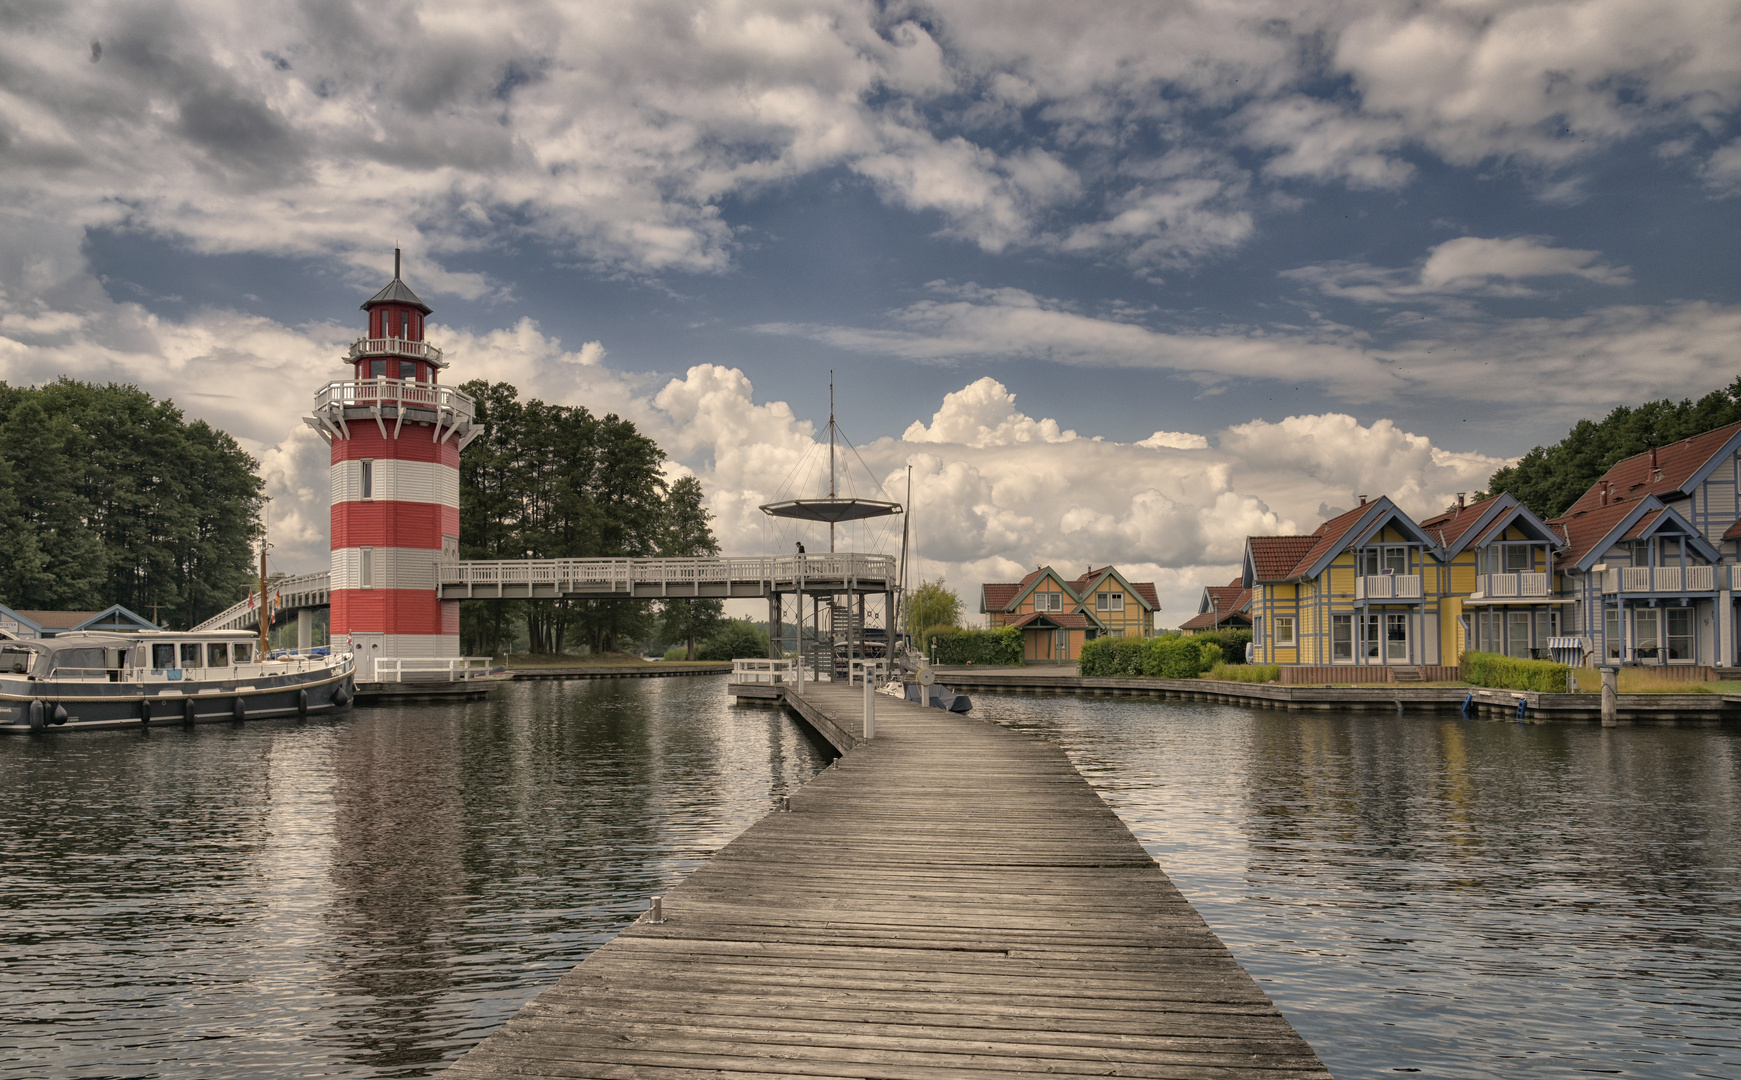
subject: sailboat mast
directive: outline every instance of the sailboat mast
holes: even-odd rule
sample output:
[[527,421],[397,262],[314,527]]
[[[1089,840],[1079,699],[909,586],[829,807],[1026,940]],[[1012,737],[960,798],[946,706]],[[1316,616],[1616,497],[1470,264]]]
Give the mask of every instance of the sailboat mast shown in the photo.
[[[907,466],[907,484],[906,501],[903,508],[903,531],[899,577],[900,593],[899,612],[904,612],[907,608],[907,567],[910,521],[912,510],[911,482],[912,478],[912,465]],[[891,628],[891,642],[895,631]]]
[[[835,464],[835,432],[836,428],[833,371],[830,375],[829,459],[829,475],[830,481],[829,496],[832,500],[837,496]],[[830,521],[830,553],[835,553],[835,522]]]

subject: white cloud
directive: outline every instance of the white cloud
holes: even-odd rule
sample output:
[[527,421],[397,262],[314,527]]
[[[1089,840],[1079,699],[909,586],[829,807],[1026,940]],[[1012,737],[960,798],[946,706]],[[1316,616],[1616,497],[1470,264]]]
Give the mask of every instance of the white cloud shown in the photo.
[[1527,237],[1503,238],[1458,237],[1431,248],[1418,270],[1391,269],[1362,263],[1335,262],[1283,271],[1281,276],[1309,283],[1326,295],[1372,304],[1414,303],[1469,296],[1517,298],[1539,296],[1537,288],[1519,283],[1525,279],[1575,277],[1606,285],[1626,285],[1632,282],[1628,269],[1602,263],[1600,252],[1556,247],[1543,238]]

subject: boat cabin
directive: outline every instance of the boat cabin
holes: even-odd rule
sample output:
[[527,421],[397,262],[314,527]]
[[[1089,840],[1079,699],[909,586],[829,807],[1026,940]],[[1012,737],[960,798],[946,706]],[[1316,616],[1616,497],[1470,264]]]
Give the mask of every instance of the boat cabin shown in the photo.
[[164,681],[171,682],[224,678],[235,666],[259,664],[257,636],[244,631],[129,633],[71,632],[43,641],[8,642],[0,646],[0,674],[24,675],[34,680],[68,680],[121,682]]

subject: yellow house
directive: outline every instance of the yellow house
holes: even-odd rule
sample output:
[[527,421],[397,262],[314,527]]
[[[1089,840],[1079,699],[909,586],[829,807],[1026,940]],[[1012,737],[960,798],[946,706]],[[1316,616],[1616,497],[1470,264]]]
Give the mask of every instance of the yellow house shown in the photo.
[[1509,494],[1503,494],[1466,505],[1461,498],[1444,512],[1421,522],[1421,527],[1438,541],[1447,576],[1440,608],[1441,635],[1450,663],[1470,649],[1525,658],[1550,659],[1550,642],[1562,636],[1562,609],[1574,601],[1559,595],[1556,560],[1565,548],[1565,537]]
[[1042,566],[1016,583],[984,583],[982,587],[980,611],[987,615],[989,628],[1019,627],[1024,633],[1024,658],[1027,663],[1075,663],[1085,643],[1100,636],[1153,636],[1155,613],[1159,610],[1158,595],[1152,582],[1129,582],[1115,567],[1089,568],[1082,576],[1068,580],[1050,566]]
[[1377,499],[1329,520],[1308,536],[1247,538],[1242,583],[1252,590],[1253,652],[1256,663],[1281,665],[1284,682],[1358,682],[1441,676],[1447,662],[1440,608],[1446,578],[1434,539],[1387,498]]

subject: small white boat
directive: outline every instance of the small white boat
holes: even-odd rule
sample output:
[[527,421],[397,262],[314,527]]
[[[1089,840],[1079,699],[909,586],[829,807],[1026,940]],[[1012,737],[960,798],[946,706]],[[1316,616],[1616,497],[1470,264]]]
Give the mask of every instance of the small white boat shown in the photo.
[[114,633],[81,630],[42,641],[0,641],[0,732],[24,733],[54,730],[181,724],[309,715],[347,709],[355,697],[352,654],[275,657],[260,653],[256,636],[244,631]]

